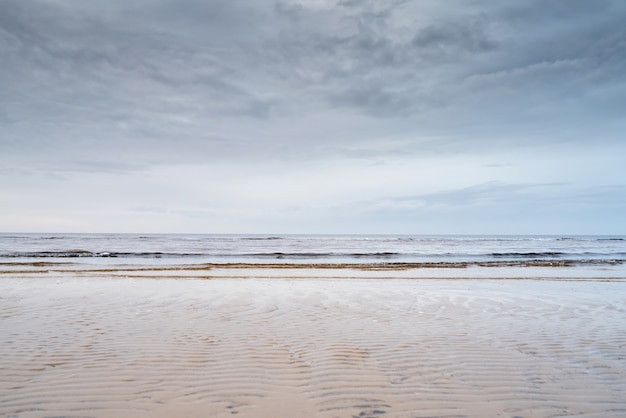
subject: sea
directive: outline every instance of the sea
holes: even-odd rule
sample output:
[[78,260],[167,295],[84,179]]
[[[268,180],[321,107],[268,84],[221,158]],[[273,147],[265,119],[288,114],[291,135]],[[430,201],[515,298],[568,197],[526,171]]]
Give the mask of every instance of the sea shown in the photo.
[[467,269],[480,273],[499,269],[498,276],[509,277],[543,275],[547,277],[609,278],[626,279],[626,236],[576,236],[501,235],[497,236],[442,235],[436,236],[414,235],[253,235],[179,234],[112,234],[102,233],[84,234],[62,233],[1,233],[0,238],[0,264],[6,268],[12,265],[36,265],[44,262],[49,265],[120,266],[157,266],[220,265],[269,266],[279,264],[316,268],[320,266],[390,268],[437,271]]

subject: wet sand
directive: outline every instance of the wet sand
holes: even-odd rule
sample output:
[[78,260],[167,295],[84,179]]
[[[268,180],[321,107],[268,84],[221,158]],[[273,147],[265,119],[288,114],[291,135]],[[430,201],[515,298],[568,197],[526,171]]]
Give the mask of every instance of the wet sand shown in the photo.
[[589,417],[626,417],[626,284],[622,281],[480,280],[377,278],[212,278],[128,278],[79,273],[50,276],[13,274],[0,278],[0,416],[15,417],[528,417],[582,416]]

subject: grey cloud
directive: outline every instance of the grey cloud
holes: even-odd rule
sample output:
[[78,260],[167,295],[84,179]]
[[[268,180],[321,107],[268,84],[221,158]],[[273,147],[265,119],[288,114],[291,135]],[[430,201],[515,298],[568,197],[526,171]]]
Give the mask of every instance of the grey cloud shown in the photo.
[[392,89],[388,89],[381,85],[368,85],[364,82],[363,85],[356,85],[335,94],[331,94],[329,98],[332,104],[354,108],[362,108],[374,117],[398,117],[407,116],[413,113],[415,104],[410,95],[407,91],[400,91]]
[[542,194],[541,190],[548,190],[564,186],[561,184],[508,184],[497,182],[490,182],[456,190],[413,196],[407,196],[394,198],[390,201],[396,202],[399,207],[404,207],[411,203],[421,207],[435,208],[440,207],[452,207],[457,208],[479,205],[489,205],[506,203],[521,196],[532,194]]
[[296,20],[300,20],[303,16],[305,12],[305,8],[300,4],[293,4],[281,1],[277,1],[274,5],[273,11],[280,17],[288,19],[292,21]]
[[510,20],[524,24],[529,22],[548,23],[552,23],[559,20],[566,20],[574,18],[586,21],[593,15],[611,13],[621,8],[620,2],[613,0],[599,0],[591,2],[584,0],[533,0],[515,3],[505,6],[503,14]]
[[[525,217],[538,207],[547,211],[546,224],[559,221],[562,214],[574,206],[583,219],[592,219],[597,211],[614,220],[623,218],[624,180],[617,156],[624,152],[626,48],[626,3],[620,0],[516,0],[505,2],[493,0],[288,1],[260,0],[0,0],[0,172],[3,184],[27,185],[25,204],[41,201],[40,194],[58,195],[54,187],[62,188],[67,198],[90,190],[86,177],[111,188],[137,191],[135,207],[166,207],[163,183],[180,195],[180,207],[201,210],[214,204],[237,226],[240,200],[228,201],[219,191],[234,191],[248,207],[263,172],[272,173],[264,183],[277,199],[266,212],[285,213],[284,208],[300,207],[303,219],[316,213],[290,194],[300,187],[299,175],[313,188],[310,203],[318,208],[335,208],[350,200],[359,204],[340,208],[349,220],[358,212],[364,225],[389,225],[397,219],[399,232],[416,223],[458,226],[466,214],[487,225],[498,216],[504,226],[516,217]],[[502,181],[463,188],[470,181],[478,183],[496,179]],[[209,197],[198,202],[199,188]],[[260,214],[258,219],[279,219]],[[178,187],[189,180],[189,189]]]
[[[586,187],[567,183],[511,184],[499,182],[490,182],[456,190],[411,196],[404,196],[388,198],[384,206],[386,210],[392,209],[403,210],[449,208],[456,210],[462,210],[468,207],[523,207],[529,204],[540,205],[548,207],[558,207],[562,204],[571,205],[575,201],[577,206],[588,206],[616,210],[626,207],[626,185],[610,185],[598,187]],[[375,207],[379,202],[368,202]]]
[[[411,37],[406,37],[407,27],[400,31],[389,21],[392,15],[389,8],[383,13],[369,13],[367,4],[359,6],[349,2],[351,13],[343,16],[344,26],[340,33],[306,20],[319,12],[300,7],[298,11],[298,27],[291,28],[296,35],[281,40],[281,64],[295,70],[291,75],[302,85],[318,93],[318,98],[338,107],[355,110],[376,117],[420,117],[424,110],[446,112],[448,108],[468,103],[469,107],[458,114],[458,122],[473,120],[478,124],[488,124],[491,112],[499,113],[506,112],[508,121],[520,115],[519,122],[529,124],[531,115],[523,115],[525,109],[536,106],[580,120],[574,107],[585,107],[586,94],[596,88],[595,78],[601,78],[608,84],[620,83],[624,54],[619,41],[624,31],[619,14],[609,15],[601,8],[594,13],[590,23],[579,23],[584,7],[576,13],[564,13],[550,25],[545,26],[522,13],[525,9],[516,4],[451,16],[420,26],[410,27]],[[438,119],[436,115],[421,125],[428,126]],[[474,105],[474,95],[481,98],[479,107]],[[407,8],[406,14],[410,16],[414,9]],[[564,107],[559,105],[559,100],[568,104]],[[475,112],[484,109],[482,116]],[[505,96],[498,93],[509,90]]]
[[[194,45],[175,37],[165,37],[162,32],[147,30],[129,25],[125,28],[91,14],[92,10],[70,13],[52,3],[40,7],[38,2],[26,0],[22,2],[5,2],[0,27],[0,47],[5,51],[0,77],[4,96],[0,104],[0,116],[6,127],[0,147],[14,158],[13,163],[49,159],[60,150],[69,149],[69,155],[57,155],[69,166],[81,167],[71,162],[81,155],[93,158],[94,167],[105,167],[112,162],[96,160],[113,158],[116,150],[124,149],[127,154],[121,158],[141,158],[152,153],[153,146],[142,148],[141,143],[169,143],[176,149],[162,157],[186,153],[193,158],[203,138],[208,146],[214,144],[204,121],[221,117],[238,117],[267,118],[276,102],[276,98],[257,96],[242,80],[242,69],[248,68],[235,61],[230,61],[200,44]],[[178,141],[185,141],[185,147],[174,147]],[[32,150],[29,154],[19,156],[25,148]],[[134,146],[126,146],[129,141],[135,142]]]
[[[626,30],[622,23],[624,7],[618,1],[588,2],[564,2],[503,3],[488,1],[442,6],[440,2],[376,1],[321,3],[256,1],[112,1],[108,2],[5,0],[0,18],[0,47],[2,51],[0,118],[5,128],[0,147],[27,160],[37,152],[54,154],[54,148],[67,149],[72,160],[106,159],[101,166],[111,162],[115,151],[91,152],[107,142],[111,150],[123,149],[128,159],[154,161],[171,159],[196,161],[262,155],[307,156],[323,140],[338,146],[325,149],[351,149],[363,136],[344,134],[340,138],[311,139],[320,126],[305,126],[308,116],[338,111],[379,127],[378,131],[401,131],[414,139],[408,150],[428,145],[419,137],[452,132],[455,137],[431,148],[469,150],[484,143],[510,145],[515,141],[533,142],[534,130],[545,130],[546,119],[553,120],[551,132],[572,129],[588,137],[592,120],[598,130],[594,141],[607,141],[625,101],[614,87],[623,84]],[[524,139],[507,140],[511,125],[532,133]],[[601,111],[588,112],[591,102]],[[22,153],[29,142],[31,154]]]
[[590,187],[575,184],[557,183],[534,184],[530,183],[509,184],[498,182],[492,182],[454,190],[420,195],[387,197],[354,204],[343,210],[354,213],[369,224],[377,225],[384,231],[404,228],[409,225],[420,233],[459,233],[477,234],[509,232],[530,234],[569,233],[614,233],[619,226],[614,223],[626,207],[626,185]]
[[623,23],[626,12],[626,6],[623,2],[615,1],[585,2],[577,1],[529,2],[522,7],[514,5],[501,13],[499,19],[509,30],[508,50],[503,54],[504,60],[499,63],[500,69],[523,67],[544,62],[551,62],[581,60],[587,61],[587,68],[581,68],[581,75],[610,66],[613,60],[620,61],[623,66],[625,47],[623,40],[626,34]]
[[411,42],[415,47],[419,48],[421,52],[426,50],[429,55],[441,54],[451,55],[450,54],[469,52],[472,53],[489,51],[497,48],[498,43],[487,34],[486,23],[483,19],[468,19],[467,21],[463,21],[437,25],[433,25],[419,30]]

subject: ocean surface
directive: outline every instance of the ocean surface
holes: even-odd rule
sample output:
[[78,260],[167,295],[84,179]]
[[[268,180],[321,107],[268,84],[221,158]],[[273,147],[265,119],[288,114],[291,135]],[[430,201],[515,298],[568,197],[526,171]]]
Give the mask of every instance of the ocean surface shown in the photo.
[[626,236],[465,236],[357,235],[273,235],[133,234],[35,234],[2,233],[0,237],[0,264],[6,266],[44,263],[64,265],[131,266],[163,266],[215,264],[222,265],[243,264],[253,266],[289,264],[301,267],[325,265],[350,266],[396,266],[415,269],[440,268],[462,268],[539,269],[552,271],[552,275],[568,277],[609,277],[626,278]]

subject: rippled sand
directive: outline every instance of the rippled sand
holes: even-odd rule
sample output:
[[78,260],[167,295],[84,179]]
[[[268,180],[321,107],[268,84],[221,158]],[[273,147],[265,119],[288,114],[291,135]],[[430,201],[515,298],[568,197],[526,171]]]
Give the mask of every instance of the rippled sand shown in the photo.
[[551,417],[559,416],[626,417],[626,283],[588,281],[345,279],[126,279],[73,275],[65,277],[3,277],[0,284],[0,416],[19,417],[382,417]]

